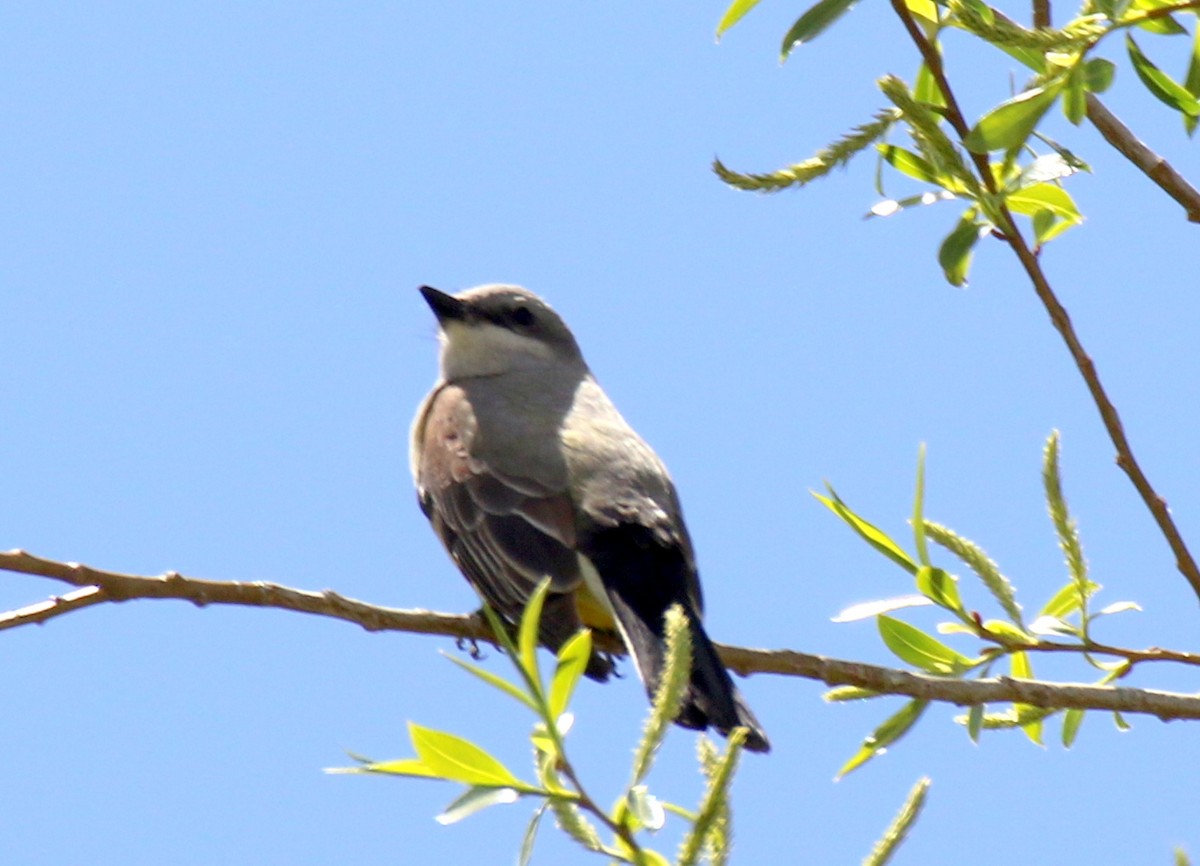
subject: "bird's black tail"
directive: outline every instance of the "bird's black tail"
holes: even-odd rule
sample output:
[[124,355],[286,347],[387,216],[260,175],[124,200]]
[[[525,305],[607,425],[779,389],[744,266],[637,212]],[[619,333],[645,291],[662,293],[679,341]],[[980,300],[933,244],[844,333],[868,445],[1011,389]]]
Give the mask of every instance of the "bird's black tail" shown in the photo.
[[620,627],[620,632],[651,698],[658,687],[665,661],[665,614],[672,605],[680,605],[689,623],[693,649],[691,682],[676,722],[684,727],[701,730],[712,727],[724,736],[740,725],[750,730],[744,746],[751,751],[767,752],[770,744],[760,724],[743,700],[704,629],[698,607],[699,601],[694,565],[680,544],[667,543],[649,527],[633,523],[621,523],[607,527],[597,527],[580,539],[580,549],[595,569]]
[[[770,744],[764,730],[745,702],[720,659],[697,614],[690,605],[680,601],[689,623],[692,647],[692,670],[690,687],[684,698],[676,723],[687,728],[701,730],[711,727],[726,737],[733,728],[740,726],[749,729],[744,748],[757,752],[769,752]],[[626,643],[643,683],[652,698],[657,690],[665,662],[665,609],[656,621],[650,621],[640,612],[629,605],[620,593],[612,592],[610,597]]]

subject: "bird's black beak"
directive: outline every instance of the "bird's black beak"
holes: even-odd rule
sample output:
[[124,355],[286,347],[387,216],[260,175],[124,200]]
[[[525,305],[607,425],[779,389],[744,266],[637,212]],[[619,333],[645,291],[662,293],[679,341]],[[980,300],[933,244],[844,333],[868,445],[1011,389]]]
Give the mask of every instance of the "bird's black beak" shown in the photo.
[[451,321],[460,321],[466,318],[466,306],[464,302],[447,293],[426,285],[419,288],[419,290],[440,323]]

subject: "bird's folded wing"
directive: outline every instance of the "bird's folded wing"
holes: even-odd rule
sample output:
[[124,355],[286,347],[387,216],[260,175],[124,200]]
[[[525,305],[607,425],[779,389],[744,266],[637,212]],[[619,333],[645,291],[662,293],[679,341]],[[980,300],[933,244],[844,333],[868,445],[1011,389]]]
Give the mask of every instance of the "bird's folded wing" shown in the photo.
[[[577,586],[581,578],[575,546],[575,513],[569,494],[516,474],[498,471],[472,453],[472,443],[479,430],[467,394],[458,386],[446,385],[430,400],[417,434],[422,437],[417,477],[421,505],[448,550],[484,599],[510,620],[517,620],[534,588],[543,577],[550,577],[553,589],[564,593]],[[554,631],[567,628],[567,637],[578,627],[577,623],[561,623]]]

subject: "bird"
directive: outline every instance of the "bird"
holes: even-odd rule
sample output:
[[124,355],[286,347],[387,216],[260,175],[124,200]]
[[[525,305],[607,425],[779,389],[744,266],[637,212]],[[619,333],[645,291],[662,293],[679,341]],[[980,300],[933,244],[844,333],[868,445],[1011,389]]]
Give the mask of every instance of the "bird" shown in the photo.
[[[662,460],[626,421],[594,378],[569,327],[542,298],[517,285],[488,284],[452,294],[425,285],[418,289],[438,321],[440,377],[418,408],[411,430],[410,461],[420,507],[453,561],[484,602],[510,624],[518,623],[529,598],[543,579],[550,579],[537,640],[553,652],[584,627],[618,632],[649,695],[653,698],[665,664],[665,614],[672,605],[681,606],[694,647],[690,680],[675,722],[685,728],[729,734],[735,727],[746,727],[745,749],[769,752],[769,738],[733,683],[703,625],[703,599],[694,552],[674,484]],[[615,673],[611,656],[594,651],[584,673],[602,683]]]

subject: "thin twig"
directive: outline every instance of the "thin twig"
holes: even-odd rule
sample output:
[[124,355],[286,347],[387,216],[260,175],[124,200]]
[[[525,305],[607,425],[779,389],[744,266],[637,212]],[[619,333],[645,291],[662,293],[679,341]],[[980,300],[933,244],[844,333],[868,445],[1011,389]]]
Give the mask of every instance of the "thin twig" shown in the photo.
[[266,582],[216,581],[184,576],[174,572],[152,577],[97,570],[75,563],[66,563],[40,558],[19,550],[0,552],[0,569],[55,579],[87,589],[79,600],[72,600],[76,593],[50,599],[16,610],[0,614],[0,630],[31,624],[39,624],[82,607],[103,602],[120,602],[137,599],[174,599],[188,601],[198,606],[221,604],[275,608],[341,619],[356,624],[369,631],[401,631],[419,634],[443,635],[466,640],[476,639],[491,640],[491,632],[483,618],[475,615],[457,615],[382,607],[347,598],[333,591],[313,592]]
[[1080,342],[1066,310],[1050,286],[1038,259],[1015,227],[1008,240],[1034,286],[1035,291],[1067,346],[1090,392],[1117,453],[1116,462],[1130,479],[1162,532],[1176,558],[1176,566],[1200,598],[1200,571],[1171,515],[1166,502],[1155,490],[1138,463],[1127,438],[1118,412],[1101,383],[1094,363]]
[[[930,73],[938,87],[946,103],[944,116],[961,139],[965,139],[969,132],[969,127],[946,77],[941,59],[935,47],[926,37],[909,12],[904,0],[891,0],[891,4],[906,31],[917,47]],[[996,182],[985,155],[968,152],[987,190],[993,194],[997,192]]]
[[[1125,471],[1153,517],[1176,557],[1176,566],[1200,599],[1200,571],[1172,517],[1165,501],[1154,489],[1135,458],[1117,410],[1100,381],[1095,365],[1078,338],[1066,309],[1053,291],[1035,255],[1018,229],[1006,205],[1000,202],[999,211],[1006,224],[1000,227],[1003,234],[996,233],[998,238],[1011,246],[1026,272],[1054,327],[1058,330],[1085,382],[1117,453],[1116,462]],[[960,135],[965,138],[967,125],[946,78],[940,56],[912,18],[903,0],[891,0],[892,6],[926,63],[946,102],[946,118]],[[972,154],[979,174],[992,193],[996,191],[994,178],[985,155]]]
[[[1200,192],[1193,186],[1165,160],[1153,151],[1111,112],[1096,94],[1086,94],[1087,118],[1109,144],[1172,198],[1181,204],[1189,222],[1200,223]],[[1185,8],[1194,8],[1200,4],[1200,0],[1191,0],[1179,6],[1165,6],[1145,11],[1144,18],[1158,18]],[[1016,26],[1021,26],[999,10],[993,10],[997,20]]]
[[829,685],[852,685],[882,694],[903,695],[918,699],[947,702],[962,706],[1015,702],[1051,709],[1111,710],[1152,715],[1166,721],[1177,719],[1200,719],[1200,696],[1146,689],[1012,679],[1007,677],[978,680],[953,679],[810,655],[787,650],[769,651],[720,646],[722,660],[735,672],[773,673],[819,680]]
[[1200,653],[1164,649],[1156,647],[1142,650],[1119,647],[1090,641],[1078,643],[1061,642],[1042,640],[1029,644],[1001,639],[993,635],[991,639],[1007,650],[1033,652],[1083,654],[1111,656],[1134,663],[1149,662],[1169,662],[1196,666],[1200,666]]
[[1033,0],[1033,26],[1037,29],[1049,29],[1052,27],[1051,14],[1051,5],[1050,0]]
[[[854,685],[877,692],[966,705],[1012,701],[1046,708],[1110,710],[1155,716],[1164,719],[1200,719],[1200,696],[1144,689],[1020,680],[1003,677],[985,680],[955,680],[787,650],[770,650],[718,645],[718,652],[729,669],[742,675],[765,673],[814,679],[830,685]],[[0,570],[45,577],[91,588],[92,594],[83,597],[114,602],[141,599],[178,599],[199,605],[226,604],[277,608],[340,619],[373,631],[398,631],[496,643],[495,637],[482,616],[386,608],[346,598],[330,591],[311,592],[270,583],[242,583],[195,579],[171,572],[157,578],[117,573],[39,558],[21,551],[0,552]],[[599,632],[594,635],[595,646],[606,653],[623,654],[623,645],[616,635]],[[0,618],[0,628],[44,622],[48,617],[15,617],[11,614]],[[76,608],[54,608],[62,613]]]
[[[1181,175],[1163,158],[1149,148],[1092,93],[1086,93],[1087,117],[1102,135],[1106,141],[1184,208],[1188,221],[1200,223],[1200,192]],[[1171,13],[1200,6],[1200,0],[1191,0],[1177,6],[1167,6],[1144,11],[1144,19],[1161,17]],[[996,19],[1016,26],[1021,26],[998,10],[993,10]]]

